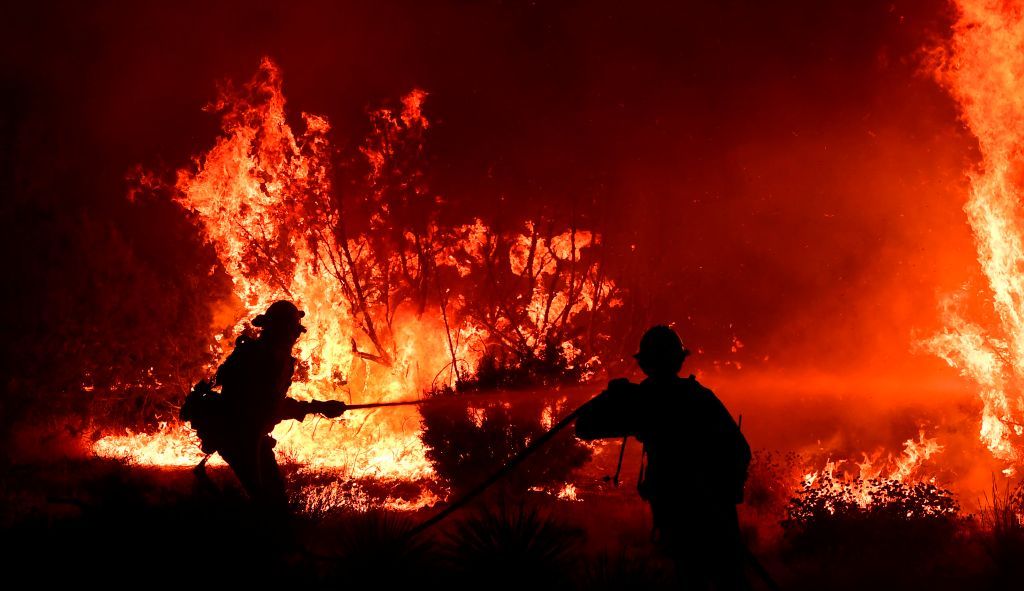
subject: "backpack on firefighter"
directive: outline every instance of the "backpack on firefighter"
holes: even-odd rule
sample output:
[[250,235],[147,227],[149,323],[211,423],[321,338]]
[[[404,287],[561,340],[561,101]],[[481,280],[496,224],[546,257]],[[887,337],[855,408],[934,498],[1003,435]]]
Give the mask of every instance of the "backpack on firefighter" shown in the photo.
[[181,420],[189,423],[196,432],[201,442],[202,451],[207,454],[211,454],[217,451],[224,428],[225,415],[221,396],[218,392],[214,391],[212,382],[208,380],[200,380],[192,389],[186,397],[178,415]]
[[219,450],[230,431],[229,419],[223,394],[213,388],[218,387],[222,389],[236,387],[244,381],[245,359],[251,356],[255,339],[242,334],[236,340],[234,350],[219,368],[214,379],[204,379],[195,384],[185,399],[179,413],[179,418],[183,421],[188,422],[195,431],[201,442],[201,447],[204,453],[211,454]]

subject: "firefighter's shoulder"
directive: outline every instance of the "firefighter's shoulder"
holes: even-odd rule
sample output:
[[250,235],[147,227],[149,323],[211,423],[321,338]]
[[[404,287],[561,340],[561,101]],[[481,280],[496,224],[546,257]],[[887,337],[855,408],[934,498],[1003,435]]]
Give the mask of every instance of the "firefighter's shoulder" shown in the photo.
[[679,379],[679,382],[682,387],[694,394],[704,397],[714,398],[715,396],[714,392],[709,388],[697,380],[696,376],[691,373],[688,377]]

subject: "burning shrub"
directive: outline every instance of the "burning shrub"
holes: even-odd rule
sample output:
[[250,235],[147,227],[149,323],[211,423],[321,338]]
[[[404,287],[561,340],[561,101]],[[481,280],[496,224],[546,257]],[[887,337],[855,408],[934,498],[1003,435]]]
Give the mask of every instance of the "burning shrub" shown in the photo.
[[[333,190],[328,121],[318,116],[303,113],[305,131],[295,132],[287,122],[279,72],[273,63],[265,59],[257,76],[241,89],[229,88],[212,107],[222,112],[224,135],[193,171],[180,171],[175,190],[177,201],[193,212],[236,284],[236,294],[253,315],[277,298],[296,300],[306,311],[310,342],[303,347],[310,366],[310,380],[334,388],[345,385],[356,358],[407,376],[419,365],[435,380],[413,377],[412,389],[429,387],[444,373],[448,387],[470,379],[486,346],[501,348],[509,370],[542,362],[569,370],[597,363],[593,353],[607,309],[620,304],[617,289],[602,271],[598,254],[601,237],[571,225],[526,223],[526,234],[497,232],[476,217],[463,225],[441,225],[441,199],[429,193],[423,168],[424,139],[429,124],[421,109],[427,93],[416,89],[404,98],[400,109],[381,108],[370,115],[374,130],[360,148],[365,166],[345,168],[341,173],[364,172],[354,183],[360,190],[344,199]],[[427,343],[417,339],[412,332],[427,333]]]
[[[476,485],[527,446],[530,442],[550,429],[558,414],[564,412],[561,403],[552,404],[527,393],[512,393],[510,400],[474,400],[473,406],[465,407],[444,404],[423,406],[423,443],[427,447],[426,456],[432,463],[437,474],[457,493]],[[520,491],[533,486],[547,486],[564,483],[572,471],[589,460],[591,449],[566,430],[535,452],[535,456],[522,464],[509,477],[509,486]]]
[[[883,564],[892,559],[885,556],[907,545],[923,551],[921,539],[940,546],[951,541],[957,529],[959,506],[951,492],[929,483],[908,483],[884,479],[840,481],[826,472],[813,482],[805,481],[801,490],[791,502],[786,520],[782,523],[792,556],[847,551],[861,553],[866,563]],[[866,552],[879,552],[879,557],[866,557]]]
[[881,449],[870,455],[864,453],[862,461],[828,460],[824,468],[803,474],[800,493],[790,503],[786,525],[806,526],[831,520],[841,521],[863,517],[892,519],[898,521],[929,519],[934,518],[940,520],[957,515],[959,507],[950,491],[936,486],[931,479],[923,478],[923,465],[945,449],[937,440],[926,436],[925,429],[920,428],[917,439],[906,439],[901,455],[896,456]]
[[[213,146],[168,184],[143,173],[145,190],[168,195],[188,212],[232,282],[233,300],[210,303],[232,311],[220,315],[219,337],[230,337],[246,329],[246,321],[278,299],[293,300],[304,312],[308,331],[298,345],[300,368],[290,394],[301,399],[338,398],[357,403],[408,398],[432,389],[449,391],[587,379],[599,366],[599,352],[606,344],[611,310],[622,304],[620,291],[602,266],[600,234],[577,227],[577,220],[516,220],[500,231],[477,217],[443,211],[443,199],[429,191],[424,144],[429,123],[422,110],[427,93],[413,89],[396,108],[381,108],[369,114],[373,128],[349,166],[337,167],[327,119],[304,112],[294,128],[286,112],[280,70],[266,58],[254,78],[244,85],[226,85],[209,109],[221,115],[222,133]],[[430,475],[421,444],[408,426],[417,421],[413,410],[348,415],[348,428],[326,429],[328,436],[340,439],[331,448],[357,447],[374,459],[395,457],[394,465],[376,471],[390,475],[403,470],[414,478]],[[336,466],[347,463],[315,441],[316,424],[275,431],[282,447],[301,461]],[[346,180],[352,191],[335,191],[337,179]]]
[[909,483],[884,479],[841,481],[825,472],[813,481],[805,480],[802,488],[790,505],[787,518],[783,523],[785,544],[782,555],[792,564],[793,571],[806,570],[815,574],[807,577],[810,589],[863,589],[874,588],[901,589],[938,587],[931,582],[942,580],[942,569],[959,556],[957,535],[962,521],[958,514],[958,504],[950,492],[927,482]]
[[575,366],[552,345],[548,344],[540,352],[526,351],[521,354],[508,354],[499,349],[493,348],[483,354],[474,373],[463,377],[458,383],[458,391],[472,391],[520,388],[534,386],[556,385],[566,382],[576,382],[582,378],[583,370],[582,366]]
[[926,520],[932,519],[941,521],[957,515],[959,506],[951,491],[940,488],[930,483],[906,483],[895,480],[874,479],[866,481],[858,479],[848,482],[837,481],[832,475],[826,474],[813,483],[805,482],[797,497],[792,499],[785,524],[791,528],[809,528],[828,521],[840,522],[850,520],[879,518],[897,521]]

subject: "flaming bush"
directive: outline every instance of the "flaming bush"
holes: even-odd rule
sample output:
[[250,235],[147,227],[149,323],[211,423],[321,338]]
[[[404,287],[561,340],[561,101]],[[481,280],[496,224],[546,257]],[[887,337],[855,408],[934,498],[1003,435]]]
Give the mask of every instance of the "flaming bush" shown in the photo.
[[870,455],[864,453],[861,461],[839,460],[828,459],[823,469],[806,472],[801,479],[799,496],[791,501],[789,510],[790,518],[798,522],[814,519],[822,515],[866,511],[888,511],[894,507],[907,507],[906,517],[948,513],[950,507],[945,501],[953,502],[949,492],[937,487],[935,477],[928,474],[926,463],[944,450],[936,439],[927,437],[922,428],[917,439],[905,440],[903,452],[897,457],[881,448]]
[[[355,169],[335,170],[328,120],[302,112],[299,132],[288,122],[279,68],[266,58],[254,78],[242,86],[226,84],[208,109],[220,113],[223,134],[168,186],[149,174],[140,175],[141,188],[167,192],[188,211],[232,282],[232,299],[211,303],[226,324],[216,328],[214,355],[219,358],[229,352],[221,345],[250,328],[246,321],[278,299],[290,299],[306,312],[307,333],[298,346],[299,364],[292,397],[341,399],[351,403],[389,401],[428,392],[588,378],[597,368],[611,310],[622,303],[618,288],[603,272],[600,235],[551,220],[523,221],[519,231],[498,232],[478,217],[451,226],[439,223],[443,200],[430,192],[424,171],[424,139],[430,124],[421,110],[427,93],[413,89],[397,107],[372,111],[373,130],[360,147],[361,174],[352,195],[334,189],[336,176]],[[419,438],[419,419],[413,410],[353,413],[349,422],[282,424],[275,432],[282,453],[310,467],[346,468],[351,475],[418,479],[433,475]],[[102,455],[126,455],[143,462],[183,464],[196,460],[189,436],[171,424],[157,435],[104,438],[95,447]]]

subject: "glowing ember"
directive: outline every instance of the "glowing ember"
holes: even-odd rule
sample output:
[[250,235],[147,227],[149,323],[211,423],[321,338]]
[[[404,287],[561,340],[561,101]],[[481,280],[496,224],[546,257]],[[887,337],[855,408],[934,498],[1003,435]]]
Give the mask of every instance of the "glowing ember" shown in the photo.
[[945,307],[946,330],[928,340],[924,345],[977,384],[983,407],[979,436],[994,456],[1008,464],[1008,474],[1022,462],[1024,425],[1024,321],[1024,229],[1020,228],[1021,168],[1020,147],[1024,141],[1024,15],[1019,6],[997,0],[958,0],[960,16],[950,50],[941,57],[938,76],[960,104],[962,119],[976,137],[983,161],[971,177],[971,192],[965,208],[977,245],[978,259],[991,291],[991,302],[998,319],[996,326],[984,326],[963,318],[959,298],[951,297]]

